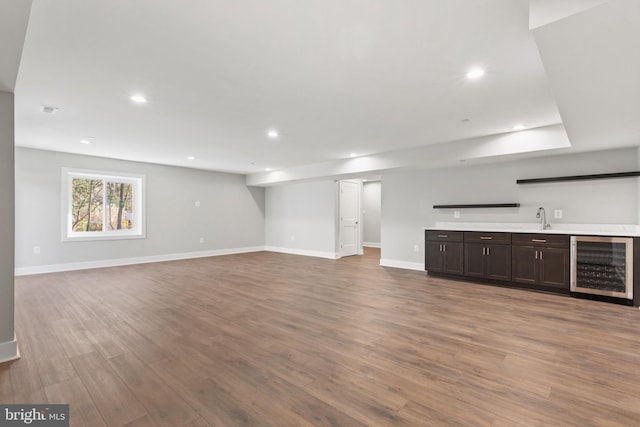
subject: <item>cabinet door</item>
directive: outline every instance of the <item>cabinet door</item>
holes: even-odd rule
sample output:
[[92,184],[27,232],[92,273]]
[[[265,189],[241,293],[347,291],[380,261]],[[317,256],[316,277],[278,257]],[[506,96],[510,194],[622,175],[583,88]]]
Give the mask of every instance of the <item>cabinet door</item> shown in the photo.
[[464,275],[463,266],[463,243],[444,243],[443,250],[443,271],[447,273],[460,275]]
[[492,279],[506,281],[511,281],[511,245],[487,245],[486,266],[486,277]]
[[479,243],[464,243],[464,275],[472,277],[485,277],[485,259],[484,250],[486,245]]
[[426,244],[425,265],[425,269],[428,271],[440,272],[443,271],[443,258],[442,253],[440,249],[443,243],[436,241],[427,241]]
[[539,261],[539,284],[543,286],[548,286],[569,289],[569,251],[566,249],[550,248],[546,248],[539,251],[542,253],[541,258]]
[[529,284],[536,284],[537,280],[536,273],[538,262],[536,255],[537,250],[532,246],[512,246],[512,276],[511,280],[514,282]]

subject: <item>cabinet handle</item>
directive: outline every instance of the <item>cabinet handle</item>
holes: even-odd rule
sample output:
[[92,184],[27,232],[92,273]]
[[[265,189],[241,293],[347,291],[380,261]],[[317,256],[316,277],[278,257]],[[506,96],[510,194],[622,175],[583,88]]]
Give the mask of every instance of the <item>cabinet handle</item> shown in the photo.
[[482,254],[483,256],[486,255],[486,248],[483,247],[482,250]]
[[493,238],[494,237],[482,236],[479,238],[482,240],[492,240]]
[[439,251],[442,252],[442,246],[444,245],[440,244],[439,247]]
[[532,239],[532,242],[539,243],[547,243],[547,240],[545,239]]
[[490,255],[490,248],[489,247],[485,249],[487,249],[487,255]]
[[540,251],[540,260],[543,260],[543,251]]
[[448,235],[437,235],[437,237],[442,238],[448,238]]
[[443,252],[447,253],[446,252],[446,245],[447,244],[443,245]]
[[535,254],[535,258],[537,261],[538,257],[538,252],[536,249]]

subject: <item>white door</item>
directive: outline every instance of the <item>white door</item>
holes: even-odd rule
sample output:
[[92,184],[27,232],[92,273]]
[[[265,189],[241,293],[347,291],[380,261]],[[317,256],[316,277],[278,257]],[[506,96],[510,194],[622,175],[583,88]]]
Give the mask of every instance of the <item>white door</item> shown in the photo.
[[360,240],[360,183],[356,181],[340,181],[339,185],[340,189],[339,193],[340,235],[340,256],[347,256],[359,254]]

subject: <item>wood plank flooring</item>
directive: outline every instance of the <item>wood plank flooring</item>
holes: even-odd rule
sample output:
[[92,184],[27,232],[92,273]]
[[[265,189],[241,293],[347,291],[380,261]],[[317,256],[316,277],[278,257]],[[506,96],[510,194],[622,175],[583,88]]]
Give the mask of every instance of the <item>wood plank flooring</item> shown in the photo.
[[426,277],[426,273],[379,267],[379,250],[367,248],[367,255],[331,260],[264,252],[141,265],[21,277],[16,279],[16,326],[22,359],[0,365],[0,403],[70,403],[72,426],[624,426],[640,425],[640,310],[629,307],[532,292]]

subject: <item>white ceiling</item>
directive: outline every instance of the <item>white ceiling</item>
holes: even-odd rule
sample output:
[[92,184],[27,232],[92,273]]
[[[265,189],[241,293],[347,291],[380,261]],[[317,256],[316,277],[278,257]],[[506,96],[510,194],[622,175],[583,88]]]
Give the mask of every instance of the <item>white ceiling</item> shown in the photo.
[[[561,123],[569,114],[558,109],[555,90],[571,77],[563,75],[562,50],[550,46],[544,66],[529,23],[529,0],[376,0],[277,0],[195,1],[186,6],[167,0],[138,0],[130,3],[101,0],[34,0],[16,88],[16,145],[35,148],[258,175],[267,167],[283,170],[310,165],[340,163],[353,152],[361,156],[382,156],[434,146],[441,147],[507,132],[518,122],[531,129]],[[486,68],[486,76],[470,82],[464,75],[473,65]],[[138,91],[149,98],[147,105],[134,105],[127,98]],[[267,139],[266,130],[274,128],[281,132],[278,140]],[[60,107],[54,115],[40,112],[41,105]],[[548,77],[548,65],[562,69],[556,79]],[[604,0],[589,0],[595,9],[608,7]],[[538,16],[552,16],[539,11],[549,0],[531,0],[538,3]],[[598,32],[599,46],[606,50],[609,41]],[[636,0],[610,0],[624,8]],[[557,26],[553,37],[565,37],[566,29]],[[94,138],[91,146],[78,143],[89,136]],[[553,22],[534,31],[545,31],[557,24]],[[566,139],[554,146],[567,147]],[[577,53],[590,52],[583,45]],[[605,19],[615,19],[619,10]],[[627,20],[638,20],[633,13]]]
[[530,0],[530,5],[529,28],[533,29],[551,23],[601,4],[608,2],[610,0]]
[[614,0],[565,18],[558,22],[538,28],[533,31],[569,138],[574,149],[600,149],[619,146],[640,145],[640,0]]

